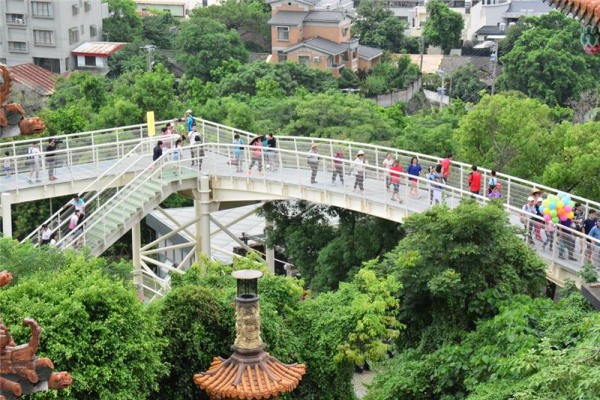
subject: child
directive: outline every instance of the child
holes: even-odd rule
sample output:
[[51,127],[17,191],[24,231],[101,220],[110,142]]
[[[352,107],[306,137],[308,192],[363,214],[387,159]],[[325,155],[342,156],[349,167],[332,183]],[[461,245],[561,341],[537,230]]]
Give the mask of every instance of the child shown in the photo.
[[5,154],[5,158],[3,164],[3,169],[6,176],[6,178],[9,178],[11,176],[10,167],[10,159],[8,158],[10,154],[7,150],[4,154]]
[[399,160],[395,160],[390,168],[390,182],[393,188],[393,192],[391,200],[395,200],[400,203],[404,202],[399,198],[399,188],[401,181],[401,177],[400,173],[404,171],[400,164]]

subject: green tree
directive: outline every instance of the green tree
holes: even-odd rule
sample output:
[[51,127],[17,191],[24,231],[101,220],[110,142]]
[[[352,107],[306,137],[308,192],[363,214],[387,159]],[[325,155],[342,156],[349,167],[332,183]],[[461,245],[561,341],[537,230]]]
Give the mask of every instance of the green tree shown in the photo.
[[548,154],[554,154],[560,146],[560,140],[553,132],[553,127],[556,121],[554,110],[537,100],[528,98],[517,92],[493,95],[484,95],[480,102],[461,119],[459,128],[455,133],[454,138],[458,144],[457,153],[458,159],[528,179],[538,179],[549,159]]
[[142,21],[136,10],[136,3],[132,0],[107,0],[108,6],[109,16],[103,19],[103,30],[106,40],[114,42],[132,42],[139,41],[142,33]]
[[600,175],[600,139],[597,134],[600,125],[598,122],[572,125],[568,123],[564,123],[555,128],[555,137],[563,139],[555,153],[545,153],[551,160],[543,171],[542,181],[546,184],[561,190],[588,198],[600,200],[600,188],[595,178]]
[[163,11],[159,11],[153,15],[149,15],[142,18],[142,37],[144,41],[147,41],[161,49],[172,49],[173,45],[172,43],[179,26],[179,21],[169,12]]
[[[73,376],[75,382],[71,388],[63,392],[37,394],[40,399],[93,399],[114,398],[135,400],[145,398],[158,389],[158,381],[167,371],[160,358],[165,342],[158,336],[159,328],[158,321],[137,298],[132,286],[124,286],[122,280],[116,280],[102,272],[107,266],[106,261],[100,258],[86,259],[84,255],[69,254],[65,258],[65,266],[54,265],[55,270],[46,269],[20,278],[19,282],[4,288],[0,291],[0,307],[3,321],[9,326],[18,343],[27,342],[30,333],[20,326],[23,318],[28,317],[34,318],[44,330],[38,355],[50,357],[58,370],[68,370]],[[47,255],[45,251],[30,246],[24,251],[37,252]],[[8,270],[12,270],[11,265],[4,265]]]
[[352,35],[359,38],[361,44],[373,46],[393,52],[401,52],[405,47],[405,37],[404,32],[406,28],[406,23],[396,17],[386,4],[380,0],[362,0],[357,9],[357,13],[358,17],[355,21],[352,27]]
[[392,58],[376,65],[367,75],[361,87],[362,93],[366,96],[372,96],[390,92],[396,89],[403,89],[417,78],[418,74],[418,67],[412,63],[407,55],[397,58]]
[[180,31],[174,41],[175,48],[181,51],[175,58],[184,65],[187,75],[200,78],[206,81],[212,80],[211,71],[234,59],[243,63],[247,62],[248,53],[243,44],[238,33],[234,30],[229,30],[221,22],[206,18],[197,18],[182,22]]
[[212,5],[208,7],[195,7],[192,12],[191,20],[207,18],[217,21],[225,25],[227,29],[235,29],[239,34],[243,33],[250,39],[244,39],[250,46],[254,45],[260,51],[268,50],[270,45],[270,28],[268,21],[271,16],[271,10],[267,3],[262,1],[248,1],[226,0],[217,5]]
[[451,83],[451,92],[449,93],[452,98],[459,98],[462,102],[478,103],[482,95],[482,91],[486,92],[486,84],[481,81],[479,77],[479,70],[472,64],[467,64],[460,67],[453,71],[450,77]]
[[509,299],[513,294],[522,293],[534,296],[540,293],[545,284],[545,264],[516,235],[508,220],[507,214],[496,204],[482,206],[472,201],[465,201],[452,211],[444,206],[435,207],[423,213],[413,215],[406,219],[404,225],[407,235],[383,261],[374,267],[381,274],[395,276],[402,286],[398,294],[400,305],[399,321],[407,327],[399,342],[401,348],[419,346],[423,349],[434,349],[444,342],[457,339],[463,332],[473,330],[477,321],[482,318],[488,318],[496,314],[499,301]]
[[500,58],[504,68],[498,80],[498,84],[501,88],[511,90],[518,90],[530,97],[537,98],[552,106],[557,105],[566,105],[568,100],[577,97],[582,91],[596,87],[596,77],[600,71],[600,62],[592,56],[587,55],[582,51],[579,41],[581,26],[579,22],[556,11],[539,17],[527,18],[525,27],[521,24],[511,39],[512,48]]
[[457,47],[460,43],[461,34],[464,27],[464,21],[462,15],[451,10],[446,3],[440,0],[435,0],[427,2],[426,9],[429,16],[426,21],[423,33],[423,37],[427,43],[436,46],[440,46],[445,54],[449,54],[450,50]]

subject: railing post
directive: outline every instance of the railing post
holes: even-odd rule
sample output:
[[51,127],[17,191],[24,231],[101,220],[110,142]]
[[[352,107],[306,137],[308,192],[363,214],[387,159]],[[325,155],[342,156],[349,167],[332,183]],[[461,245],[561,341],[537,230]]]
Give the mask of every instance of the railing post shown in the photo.
[[10,238],[12,237],[12,228],[11,197],[11,193],[2,193],[1,196],[2,214],[2,218],[3,236]]

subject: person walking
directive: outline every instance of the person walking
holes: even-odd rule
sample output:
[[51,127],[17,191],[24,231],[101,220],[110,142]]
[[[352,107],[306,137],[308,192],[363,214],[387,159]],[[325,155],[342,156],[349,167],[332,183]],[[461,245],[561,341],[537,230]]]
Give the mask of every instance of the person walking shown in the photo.
[[54,173],[55,171],[55,162],[56,144],[55,139],[51,138],[47,147],[46,148],[46,161],[48,169],[48,179],[51,181],[57,180]]
[[315,184],[318,183],[316,179],[320,157],[318,150],[318,143],[312,143],[307,158],[307,162],[311,170],[311,184]]
[[[471,170],[472,168],[472,170],[468,177],[469,188],[471,193],[475,195],[479,195],[481,190],[481,185],[482,177],[476,165],[472,165]],[[475,196],[471,197],[475,198]]]
[[343,158],[343,153],[342,149],[338,149],[335,154],[332,163],[333,170],[332,175],[332,184],[335,184],[336,180],[336,177],[340,176],[339,177],[341,183],[344,184],[344,179],[343,168],[344,170],[343,162],[344,156]]
[[440,162],[441,166],[442,166],[441,177],[445,185],[446,184],[447,186],[449,176],[450,168],[453,155],[448,153],[447,157]]
[[28,183],[34,183],[33,180],[35,174],[35,182],[39,183],[41,180],[39,179],[40,161],[40,151],[37,143],[33,143],[28,149],[28,156],[25,163],[29,163],[31,168],[30,172],[28,176]]
[[173,161],[176,162],[176,166],[175,166],[177,174],[181,173],[180,172],[180,162],[182,159],[182,141],[181,139],[177,139],[174,146],[173,151]]
[[434,171],[431,175],[431,179],[434,183],[432,184],[433,194],[433,199],[432,204],[438,205],[442,204],[442,186],[439,184],[443,182],[442,171],[443,173],[443,168],[441,164],[437,164]]
[[258,167],[258,174],[262,176],[262,153],[263,147],[262,140],[260,137],[253,140],[251,144],[251,162],[248,169],[248,175],[252,175],[252,169],[256,163]]
[[400,203],[404,202],[399,198],[399,188],[401,181],[401,173],[404,171],[398,159],[395,159],[390,169],[390,182],[392,186],[393,190],[391,200],[396,200]]
[[[566,248],[568,260],[573,261],[578,261],[574,256],[575,243],[575,239],[572,233],[568,229],[560,229],[559,234],[560,238],[559,253],[558,258],[565,259],[564,253]],[[573,219],[567,218],[563,221],[559,221],[560,227],[574,228]]]
[[193,126],[191,131],[188,133],[190,145],[191,166],[194,166],[197,160],[196,159],[196,146],[201,144],[202,142],[201,136],[199,132],[197,130],[197,126]]
[[[585,235],[589,235],[592,229],[595,227],[598,220],[595,209],[590,209],[588,213],[588,217],[583,221],[582,226],[582,231]],[[593,245],[589,239],[586,239],[585,244],[585,250],[584,255],[585,261],[590,262],[592,261],[592,251]]]
[[411,162],[408,167],[407,171],[409,175],[414,176],[409,179],[411,186],[410,192],[409,193],[412,197],[416,198],[420,198],[418,191],[418,181],[417,177],[421,176],[422,170],[422,166],[418,163],[418,159],[416,156],[411,158]]
[[369,163],[365,159],[365,154],[362,150],[358,151],[356,159],[353,162],[352,171],[355,176],[355,181],[353,189],[354,193],[360,190],[361,193],[364,193],[364,185],[363,185],[365,177],[366,171],[365,165]]
[[231,162],[236,165],[236,172],[239,173],[243,172],[242,163],[242,158],[244,141],[241,139],[239,134],[235,134],[232,143],[234,145],[233,152],[233,157]]
[[6,178],[10,178],[11,174],[11,166],[10,153],[7,151],[4,153],[5,157],[3,161],[3,169]]
[[522,206],[522,210],[523,212],[520,218],[520,221],[523,225],[526,232],[526,237],[527,243],[533,245],[534,243],[532,235],[532,232],[534,225],[535,220],[534,219],[537,214],[537,208],[535,205],[535,198],[532,196],[528,196],[527,203]]
[[385,158],[382,163],[382,168],[386,169],[385,170],[384,175],[385,173],[386,189],[388,192],[391,188],[391,176],[389,172],[392,165],[393,165],[394,161],[393,157],[391,152],[388,152]]
[[271,171],[277,171],[277,164],[276,166],[277,157],[276,153],[277,141],[272,133],[267,134],[267,144],[266,155],[265,153],[266,158],[265,162],[267,164],[265,168]]
[[40,244],[41,246],[49,244],[51,240],[52,234],[52,233],[47,224],[43,224],[42,227],[41,236],[41,240]]
[[[588,235],[590,237],[596,239],[600,241],[600,219],[596,219],[596,225],[591,229]],[[600,263],[600,242],[596,242],[595,248],[598,249],[596,252],[597,253],[595,258],[596,262],[597,260],[596,267],[598,267]],[[594,259],[593,254],[593,250],[590,250],[591,254],[590,255],[590,262],[593,262]],[[594,245],[591,242],[590,245]]]
[[192,114],[192,110],[190,109],[188,109],[185,114],[187,128],[188,134],[193,130],[193,128],[196,124],[196,122]]
[[72,199],[61,208],[65,209],[71,206],[73,206],[75,210],[75,211],[79,211],[81,214],[85,214],[85,201],[77,194],[76,194],[73,199]]

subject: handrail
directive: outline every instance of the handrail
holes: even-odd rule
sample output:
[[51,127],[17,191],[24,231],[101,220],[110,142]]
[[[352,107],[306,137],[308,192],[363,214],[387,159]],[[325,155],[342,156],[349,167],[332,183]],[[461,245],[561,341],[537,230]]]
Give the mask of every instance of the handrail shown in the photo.
[[[83,198],[83,194],[98,184],[98,182],[105,178],[107,175],[112,174],[113,170],[121,166],[121,163],[128,162],[128,158],[146,144],[147,139],[142,139],[142,141],[137,143],[132,149],[115,163],[103,172],[93,181],[83,189],[79,191],[78,195],[88,202],[94,199],[93,198],[87,199]],[[45,225],[52,226],[51,222],[57,218],[59,223],[51,229],[51,234],[53,234],[63,225],[60,219],[60,215],[64,209],[64,206],[59,208],[57,211],[20,242],[22,243],[39,234],[41,230],[41,226]],[[123,171],[117,174],[117,178],[123,175]],[[129,172],[126,167],[125,172]]]

